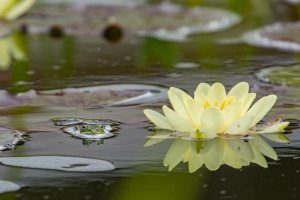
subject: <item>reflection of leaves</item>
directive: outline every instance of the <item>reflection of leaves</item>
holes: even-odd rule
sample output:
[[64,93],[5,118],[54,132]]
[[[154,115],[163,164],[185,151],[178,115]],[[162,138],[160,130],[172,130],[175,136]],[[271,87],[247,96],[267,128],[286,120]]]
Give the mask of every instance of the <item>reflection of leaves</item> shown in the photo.
[[244,160],[249,161],[253,160],[255,157],[251,147],[250,143],[247,143],[242,140],[238,140],[239,139],[235,140],[227,140],[227,143],[231,150],[244,159]]
[[202,156],[203,160],[205,164],[208,169],[213,171],[218,169],[222,163],[222,160],[224,152],[224,140],[219,138],[214,139],[216,140],[213,146],[210,151]]
[[172,144],[169,149],[164,159],[163,163],[165,166],[169,166],[169,171],[171,171],[176,165],[182,161],[184,157],[186,152],[190,147],[190,141],[188,141],[177,138]]
[[251,136],[255,139],[250,141],[250,144],[256,146],[259,150],[260,152],[269,157],[275,160],[278,158],[276,153],[272,147],[259,135],[253,135]]
[[191,146],[192,150],[198,154],[201,153],[199,154],[204,154],[210,151],[210,150],[213,146],[216,140],[202,141],[196,141],[192,140],[191,142]]
[[13,59],[14,59],[18,61],[23,61],[27,59],[27,57],[24,49],[23,44],[21,40],[21,36],[17,34],[14,34],[7,37],[0,38],[0,69],[3,70],[7,70],[11,64]]
[[291,141],[282,133],[278,133],[276,134],[262,134],[263,136],[267,138],[276,142],[283,143],[288,143]]
[[144,145],[144,147],[150,146],[158,143],[168,138],[173,132],[171,131],[165,130],[155,129],[155,133],[148,138],[145,142]]

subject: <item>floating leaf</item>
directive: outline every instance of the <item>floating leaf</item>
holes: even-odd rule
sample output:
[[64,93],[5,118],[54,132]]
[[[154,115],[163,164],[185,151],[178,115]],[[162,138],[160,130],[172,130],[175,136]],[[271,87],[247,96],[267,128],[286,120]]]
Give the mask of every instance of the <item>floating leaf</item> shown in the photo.
[[0,194],[7,192],[9,192],[18,191],[21,187],[17,184],[9,181],[1,180],[0,181]]
[[300,28],[300,22],[290,22],[288,23],[277,23],[263,27],[257,30],[251,31],[244,34],[243,38],[245,42],[251,45],[268,48],[272,48],[291,52],[299,52],[300,50],[299,32]]
[[260,80],[266,82],[281,85],[296,86],[300,86],[300,76],[299,78],[300,70],[300,65],[298,64],[290,66],[279,66],[262,69],[258,72],[256,73],[256,77]]
[[[101,3],[81,2],[79,6],[75,3],[70,7],[78,7],[78,9],[71,9],[67,6],[47,5],[42,5],[35,7],[25,16],[17,20],[17,24],[28,24],[28,32],[35,33],[44,33],[48,32],[48,27],[57,24],[57,17],[60,17],[60,25],[64,28],[64,32],[69,35],[98,35],[104,31],[109,23],[107,16],[113,16],[116,20],[115,24],[126,27],[126,32],[133,34],[137,33],[142,36],[147,36],[170,41],[183,41],[189,35],[193,34],[214,32],[223,30],[232,27],[241,21],[241,17],[235,13],[225,10],[214,8],[203,7],[185,8],[180,6],[165,2],[159,5],[148,5],[130,6],[122,1],[120,4],[112,6],[108,4]],[[42,20],[32,17],[41,14],[45,16]],[[96,18],[98,20],[90,20]],[[135,4],[131,2],[130,5]]]
[[0,107],[11,107],[24,105],[33,106],[50,106],[73,107],[88,108],[104,106],[120,106],[138,104],[156,101],[164,100],[166,97],[166,89],[158,86],[147,85],[137,84],[119,84],[111,85],[97,86],[77,88],[68,88],[60,90],[42,91],[38,92],[34,90],[30,90],[24,93],[20,93],[15,96],[10,95],[7,91],[1,90],[0,94],[2,94],[0,98]]
[[33,156],[31,157],[6,157],[0,158],[0,162],[4,165],[17,167],[21,167],[39,169],[55,170],[73,172],[93,172],[108,171],[116,169],[111,162],[103,160],[86,158],[74,157],[52,156]]

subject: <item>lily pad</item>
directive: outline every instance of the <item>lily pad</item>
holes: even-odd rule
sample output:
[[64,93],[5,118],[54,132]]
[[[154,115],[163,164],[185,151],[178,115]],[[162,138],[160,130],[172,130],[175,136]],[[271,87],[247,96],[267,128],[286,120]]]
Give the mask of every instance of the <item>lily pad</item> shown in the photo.
[[108,171],[116,169],[111,162],[103,160],[86,158],[74,157],[52,156],[34,156],[32,157],[6,157],[0,158],[0,162],[4,165],[18,167],[30,168],[39,169],[56,170],[70,172],[93,172]]
[[292,22],[288,23],[276,23],[272,25],[266,26],[256,30],[245,33],[243,37],[244,41],[250,45],[252,45],[262,47],[271,48],[292,52],[300,52],[300,42],[299,38],[300,28],[300,22]]
[[1,96],[0,107],[12,107],[24,105],[33,106],[55,106],[68,107],[91,108],[103,106],[120,106],[138,104],[151,102],[163,100],[167,98],[166,94],[168,89],[162,87],[149,85],[137,84],[115,84],[113,85],[108,85],[87,87],[77,88],[68,88],[59,90],[55,90],[43,91],[38,92],[34,90],[30,90],[27,92],[18,94],[15,96],[10,95],[7,91],[0,91]]
[[256,73],[256,77],[260,80],[266,82],[281,85],[296,86],[300,86],[300,76],[299,78],[300,70],[300,66],[298,63],[297,65],[289,66],[279,66],[268,68],[263,69]]
[[[123,3],[115,6],[93,2],[79,3],[69,3],[64,6],[54,5],[42,5],[32,8],[26,15],[14,22],[19,26],[23,24],[27,24],[27,29],[29,33],[48,33],[53,24],[57,24],[57,17],[59,17],[59,24],[65,34],[70,35],[99,35],[111,24],[118,24],[126,33],[133,34],[137,33],[142,36],[151,36],[164,40],[176,40],[177,36],[180,38],[184,38],[191,34],[206,33],[218,31],[231,27],[241,21],[241,17],[234,13],[222,9],[201,7],[185,8],[165,1],[157,5],[136,5],[130,6],[130,4],[124,5]],[[109,16],[113,16],[116,20],[110,21]],[[162,30],[167,33],[161,34]],[[41,16],[42,20],[37,16]]]
[[300,2],[300,0],[284,0],[287,2],[291,4],[299,4]]
[[8,192],[12,192],[17,191],[21,188],[18,184],[11,182],[10,181],[0,180],[0,194]]

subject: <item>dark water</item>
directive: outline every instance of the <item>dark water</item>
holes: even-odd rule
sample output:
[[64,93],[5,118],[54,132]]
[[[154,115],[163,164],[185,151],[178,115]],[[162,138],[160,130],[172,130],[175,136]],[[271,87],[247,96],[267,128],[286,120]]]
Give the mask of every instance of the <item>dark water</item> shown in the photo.
[[[0,195],[0,199],[31,199],[162,199],[220,199],[224,198],[241,199],[299,199],[300,148],[299,129],[286,136],[291,140],[290,144],[280,144],[268,141],[278,154],[279,159],[275,161],[267,158],[269,167],[265,169],[255,164],[237,170],[223,164],[217,171],[210,171],[204,167],[190,174],[186,163],[181,163],[170,172],[163,166],[162,161],[172,141],[168,140],[147,148],[143,147],[146,137],[153,133],[147,129],[149,124],[142,111],[147,108],[161,111],[162,105],[170,105],[166,99],[154,104],[114,107],[104,107],[86,110],[54,108],[50,107],[18,109],[0,109],[1,125],[24,130],[36,130],[29,133],[29,139],[14,151],[3,151],[0,157],[21,156],[56,155],[103,159],[113,162],[117,170],[107,172],[79,173],[20,168],[0,165],[0,179],[15,181],[23,187],[18,191]],[[263,89],[256,91],[259,97],[271,93],[276,94],[278,99],[274,107],[266,117],[267,120],[275,117],[290,118],[299,118],[299,88],[286,87],[284,91],[276,90],[276,86],[261,82],[254,77],[254,73],[265,67],[298,63],[298,55],[274,50],[252,47],[245,44],[219,45],[214,41],[223,35],[230,35],[230,31],[216,34],[195,36],[189,42],[181,44],[138,38],[132,35],[126,36],[118,43],[112,44],[99,37],[64,37],[60,39],[53,39],[46,36],[24,36],[30,62],[15,62],[8,71],[1,72],[1,88],[16,93],[32,89],[41,90],[111,84],[125,84],[129,83],[157,85],[164,87],[176,87],[181,88],[192,94],[196,86],[201,82],[213,83],[220,82],[228,89],[239,82],[246,81],[252,86],[257,85]],[[104,144],[99,146],[95,144],[84,146],[81,141],[64,133],[49,120],[55,117],[77,117],[95,119],[111,119],[122,123],[116,137],[105,140]],[[191,69],[177,69],[172,65],[184,62],[199,63],[199,67]],[[285,19],[295,19],[287,12],[275,17],[285,16]],[[285,9],[295,9],[286,5]],[[34,70],[35,74],[27,73]],[[239,31],[237,26],[234,30]]]

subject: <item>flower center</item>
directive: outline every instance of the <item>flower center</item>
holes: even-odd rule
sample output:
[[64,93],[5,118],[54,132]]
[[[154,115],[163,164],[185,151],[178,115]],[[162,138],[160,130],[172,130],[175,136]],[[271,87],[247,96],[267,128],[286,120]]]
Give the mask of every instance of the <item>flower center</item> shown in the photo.
[[220,105],[218,101],[216,101],[213,103],[208,101],[210,100],[206,99],[203,105],[204,109],[205,109],[210,106],[213,106],[221,108],[219,109],[222,110],[227,106],[231,104],[236,103],[236,98],[233,96],[229,96],[228,98],[227,96],[227,100],[226,98]]

